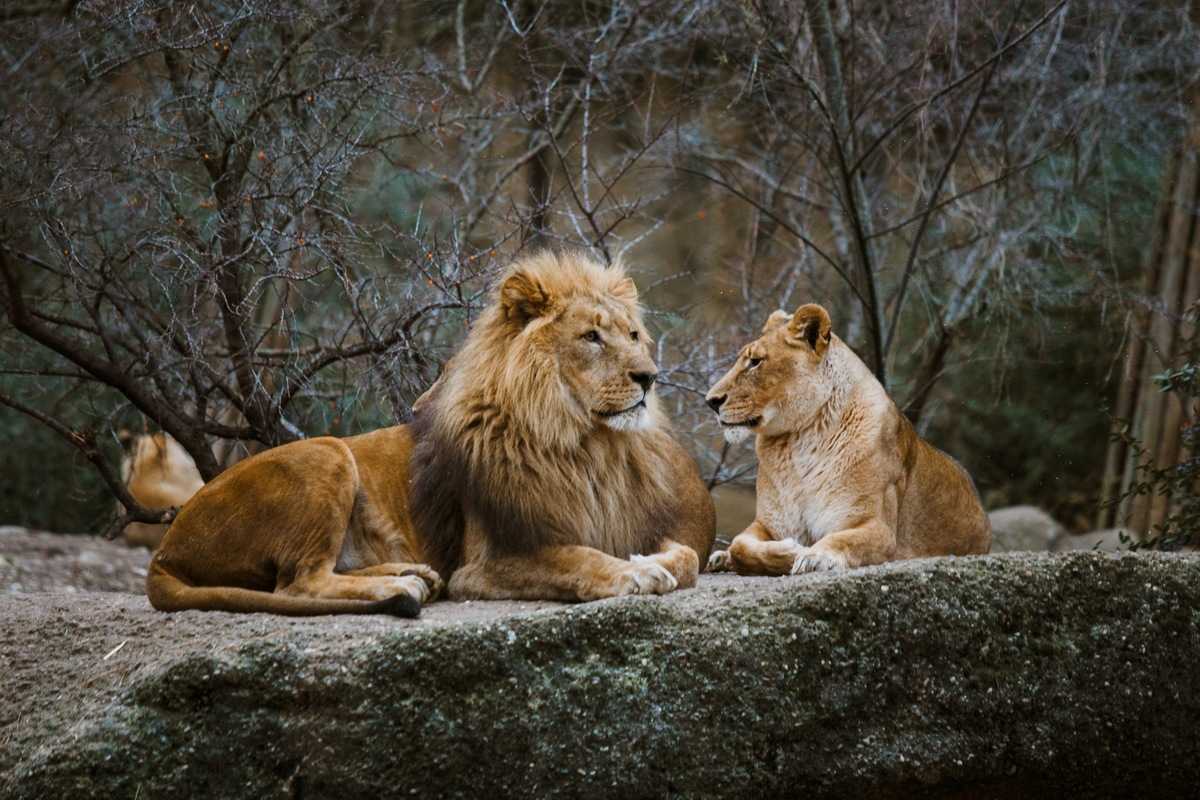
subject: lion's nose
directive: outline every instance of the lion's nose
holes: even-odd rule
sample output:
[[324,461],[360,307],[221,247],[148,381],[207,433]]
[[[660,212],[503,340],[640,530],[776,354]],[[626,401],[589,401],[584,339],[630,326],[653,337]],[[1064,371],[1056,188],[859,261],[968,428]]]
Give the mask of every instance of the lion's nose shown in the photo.
[[706,398],[706,402],[714,412],[718,412],[726,399],[726,395],[722,395],[718,396],[711,396]]
[[644,391],[648,391],[657,378],[657,373],[649,372],[630,372],[630,378],[641,387]]

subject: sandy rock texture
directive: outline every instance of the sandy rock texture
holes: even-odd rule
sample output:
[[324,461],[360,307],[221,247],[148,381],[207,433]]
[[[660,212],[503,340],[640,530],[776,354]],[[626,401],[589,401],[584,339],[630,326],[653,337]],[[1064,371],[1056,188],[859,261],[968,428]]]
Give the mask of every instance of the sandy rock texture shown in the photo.
[[504,603],[433,604],[418,621],[350,617],[302,620],[210,613],[157,614],[139,596],[110,593],[0,595],[0,788],[4,798],[85,797],[490,797],[1055,797],[1190,796],[1200,777],[1200,558],[1185,555],[1079,552],[911,561],[833,575],[770,579],[705,576],[698,588],[659,598],[628,598],[576,606]]
[[91,535],[66,535],[39,531],[13,526],[0,526],[0,593],[102,591],[143,593],[146,570],[150,560],[150,551],[143,548],[132,548],[119,541],[110,541]]

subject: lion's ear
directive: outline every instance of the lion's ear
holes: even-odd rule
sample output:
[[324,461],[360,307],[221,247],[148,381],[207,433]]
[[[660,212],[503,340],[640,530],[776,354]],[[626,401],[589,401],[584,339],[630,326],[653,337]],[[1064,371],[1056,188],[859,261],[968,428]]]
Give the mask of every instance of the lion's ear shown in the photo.
[[766,334],[791,320],[792,315],[782,310],[775,310],[769,317],[762,329],[762,334]]
[[626,277],[618,281],[611,290],[611,294],[618,299],[632,304],[637,302],[638,298],[638,291],[635,283],[632,278]]
[[831,340],[831,322],[828,313],[822,306],[815,304],[802,305],[792,316],[788,324],[788,343],[797,346],[807,344],[819,357],[823,355]]
[[507,319],[519,322],[522,326],[546,313],[550,306],[551,298],[544,286],[534,277],[523,271],[517,271],[505,279],[500,289],[500,303]]

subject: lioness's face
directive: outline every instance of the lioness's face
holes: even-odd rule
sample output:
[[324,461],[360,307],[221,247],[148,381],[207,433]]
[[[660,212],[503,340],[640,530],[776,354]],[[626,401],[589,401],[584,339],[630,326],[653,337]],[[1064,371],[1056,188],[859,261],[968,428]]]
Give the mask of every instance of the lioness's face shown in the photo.
[[821,366],[831,338],[829,316],[821,306],[805,305],[792,315],[779,311],[772,314],[759,338],[744,347],[731,368],[708,392],[705,400],[717,413],[727,440],[738,441],[753,433],[775,435],[796,429],[810,420],[828,398],[832,387]]
[[648,333],[632,308],[618,300],[606,298],[580,298],[570,302],[551,326],[555,353],[563,381],[577,402],[589,411],[596,422],[619,430],[633,430],[645,427],[650,421],[647,405],[658,370],[650,354]]

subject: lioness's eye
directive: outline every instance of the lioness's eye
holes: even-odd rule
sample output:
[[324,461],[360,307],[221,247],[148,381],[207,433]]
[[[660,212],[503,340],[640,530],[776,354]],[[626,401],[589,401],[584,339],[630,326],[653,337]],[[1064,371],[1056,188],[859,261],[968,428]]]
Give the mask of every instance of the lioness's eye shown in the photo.
[[748,368],[752,369],[758,366],[762,363],[763,358],[748,358]]
[[591,330],[582,335],[582,338],[590,342],[595,343],[601,343],[601,337],[597,330]]
[[636,330],[632,330],[630,336],[631,334],[631,338],[634,342],[639,340],[639,332]]

